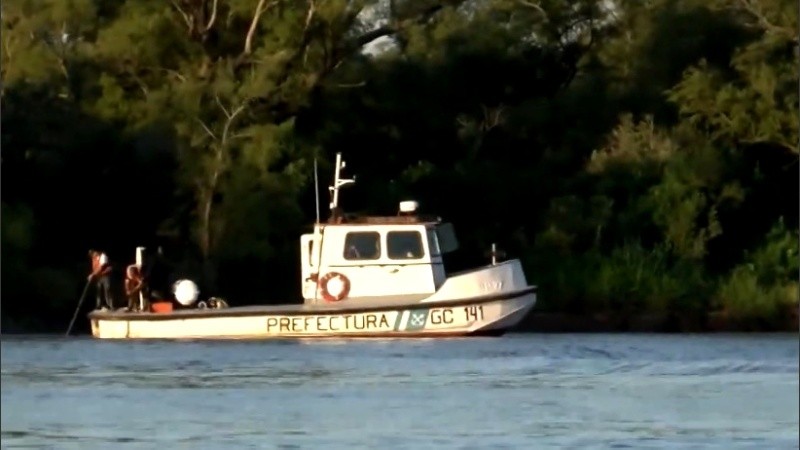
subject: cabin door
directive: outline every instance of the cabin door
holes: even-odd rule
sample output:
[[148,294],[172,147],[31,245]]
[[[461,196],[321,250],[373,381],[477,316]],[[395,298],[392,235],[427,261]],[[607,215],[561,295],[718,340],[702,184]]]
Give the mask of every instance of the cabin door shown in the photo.
[[301,291],[304,299],[313,299],[317,284],[315,280],[318,270],[318,248],[316,243],[318,242],[313,234],[306,234],[301,236],[300,242],[301,268]]
[[385,278],[386,289],[393,294],[423,294],[428,293],[432,294],[435,290],[431,261],[431,257],[424,244],[425,235],[418,230],[398,230],[387,232],[384,237],[385,249],[383,256],[386,263],[382,267]]

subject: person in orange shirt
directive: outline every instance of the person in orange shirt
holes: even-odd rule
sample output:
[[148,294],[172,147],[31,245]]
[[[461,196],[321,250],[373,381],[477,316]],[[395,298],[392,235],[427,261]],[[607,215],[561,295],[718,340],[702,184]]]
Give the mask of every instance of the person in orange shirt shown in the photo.
[[88,277],[88,281],[96,280],[96,309],[101,309],[104,302],[108,309],[113,309],[113,302],[111,296],[111,289],[110,276],[112,269],[108,257],[104,252],[93,249],[89,251],[89,256],[91,260],[92,271]]

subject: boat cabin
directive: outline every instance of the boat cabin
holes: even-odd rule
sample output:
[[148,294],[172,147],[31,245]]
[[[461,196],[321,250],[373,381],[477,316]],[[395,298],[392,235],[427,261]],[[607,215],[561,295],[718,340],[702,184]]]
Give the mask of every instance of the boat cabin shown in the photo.
[[[330,281],[320,278],[330,273],[341,274],[338,284],[344,283],[348,285],[327,289],[335,297],[345,291],[341,299],[348,298],[424,294],[432,294],[445,282],[445,273],[442,255],[457,249],[458,245],[451,223],[442,223],[439,218],[429,218],[405,214],[394,217],[367,217],[346,219],[340,218],[331,223],[315,225],[314,232],[301,236],[302,293],[306,304],[326,300],[318,291],[318,287],[324,290]],[[401,209],[416,208],[416,202],[402,202]]]
[[398,216],[374,216],[356,217],[344,215],[338,205],[338,191],[341,186],[355,182],[338,177],[345,164],[337,153],[334,185],[330,187],[333,199],[330,204],[332,215],[326,223],[315,223],[313,233],[302,235],[300,240],[301,264],[301,290],[305,303],[317,303],[374,297],[433,294],[444,282],[446,277],[442,255],[457,250],[458,245],[452,224],[443,222],[439,217],[425,217],[417,214],[418,203],[414,201],[401,202]]

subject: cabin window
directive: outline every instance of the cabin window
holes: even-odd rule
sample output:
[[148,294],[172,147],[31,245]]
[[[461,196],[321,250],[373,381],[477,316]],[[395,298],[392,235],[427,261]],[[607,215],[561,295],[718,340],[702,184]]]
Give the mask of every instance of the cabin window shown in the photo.
[[458,242],[452,224],[448,223],[438,224],[436,228],[437,241],[441,253],[447,253],[452,252],[458,249]]
[[426,229],[427,233],[428,243],[429,250],[432,256],[440,256],[441,252],[439,246],[436,230],[432,229]]
[[387,233],[387,252],[390,259],[418,259],[424,257],[424,252],[421,233],[417,231],[392,231]]
[[345,238],[345,245],[344,258],[347,260],[374,260],[380,258],[380,234],[377,232],[348,232]]

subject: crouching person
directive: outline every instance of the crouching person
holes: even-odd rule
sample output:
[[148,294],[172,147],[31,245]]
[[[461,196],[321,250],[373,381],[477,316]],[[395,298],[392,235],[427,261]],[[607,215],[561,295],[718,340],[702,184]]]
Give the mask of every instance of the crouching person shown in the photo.
[[[125,283],[125,293],[128,300],[127,311],[147,311],[149,307],[147,300],[144,294],[145,282],[140,269],[137,265],[131,265],[127,267]],[[140,299],[142,300],[140,306]]]

